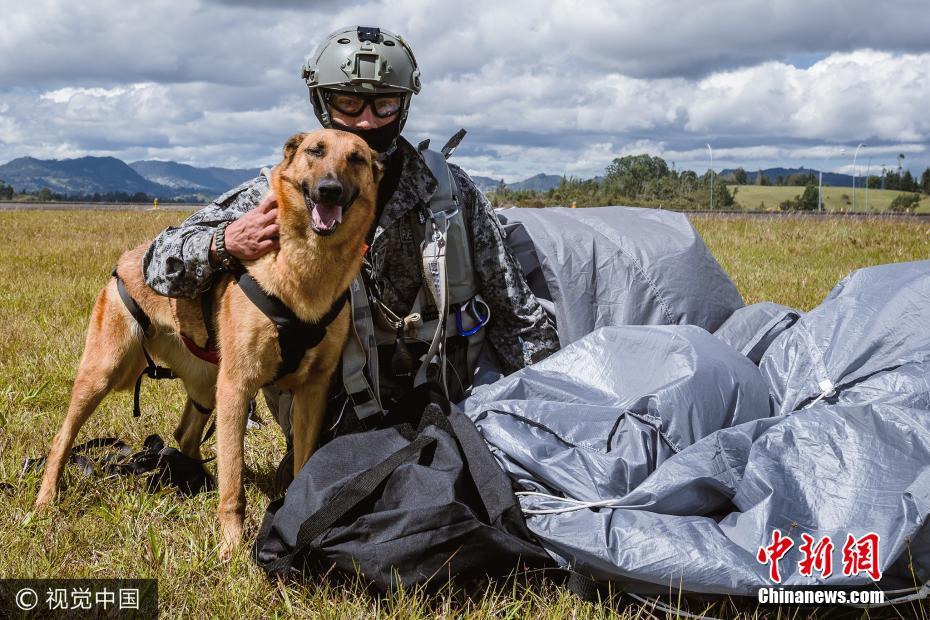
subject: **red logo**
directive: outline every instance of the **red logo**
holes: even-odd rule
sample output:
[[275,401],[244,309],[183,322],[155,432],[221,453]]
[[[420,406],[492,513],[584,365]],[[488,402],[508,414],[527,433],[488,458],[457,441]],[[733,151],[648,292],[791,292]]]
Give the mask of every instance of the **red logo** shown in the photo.
[[[842,549],[842,571],[844,576],[854,576],[865,572],[873,581],[881,580],[881,572],[879,568],[879,534],[869,533],[858,538],[849,533]],[[801,533],[802,543],[799,548],[803,558],[798,562],[800,575],[813,576],[815,571],[823,577],[829,577],[833,572],[833,553],[835,546],[828,535],[817,541],[809,534]],[[768,565],[770,578],[774,583],[781,583],[781,578],[778,563],[796,543],[777,529],[772,532],[771,545],[759,547],[756,558],[759,563]]]
[[781,583],[781,578],[778,569],[778,562],[794,544],[793,540],[789,537],[784,537],[781,533],[781,531],[776,529],[772,534],[772,544],[766,547],[760,547],[757,554],[757,560],[763,564],[769,564],[770,572],[770,579],[776,583]]
[[869,533],[857,539],[850,533],[842,549],[843,557],[843,575],[852,576],[864,572],[874,581],[880,580],[881,573],[878,567],[879,555],[879,534]]
[[812,576],[814,570],[818,571],[822,577],[829,577],[832,573],[832,554],[834,547],[829,536],[824,537],[814,545],[814,538],[804,532],[801,536],[804,543],[799,548],[803,555],[803,559],[799,563],[799,571],[801,575]]

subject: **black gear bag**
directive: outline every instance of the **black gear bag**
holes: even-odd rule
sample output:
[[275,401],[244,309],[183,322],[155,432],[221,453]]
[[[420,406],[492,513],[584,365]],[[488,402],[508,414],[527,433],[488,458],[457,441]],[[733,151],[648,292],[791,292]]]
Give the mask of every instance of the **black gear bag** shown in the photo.
[[253,549],[253,559],[272,577],[296,576],[305,571],[323,572],[334,566],[345,575],[354,576],[357,569],[375,589],[385,592],[418,585],[437,588],[451,579],[506,575],[517,567],[540,567],[552,565],[547,553],[532,540],[508,479],[491,454],[473,423],[432,389],[423,386],[404,399],[387,418],[396,421],[405,414],[408,420],[398,425],[337,437],[316,451],[288,488],[287,495],[270,503]]

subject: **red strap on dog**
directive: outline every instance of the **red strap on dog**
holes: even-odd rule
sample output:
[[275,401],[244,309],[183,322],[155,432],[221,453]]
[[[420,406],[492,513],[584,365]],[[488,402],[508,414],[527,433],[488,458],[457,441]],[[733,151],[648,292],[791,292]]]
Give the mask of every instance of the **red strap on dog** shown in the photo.
[[218,349],[206,349],[202,348],[186,335],[182,333],[181,336],[182,341],[191,353],[200,359],[216,365],[218,365],[220,358]]

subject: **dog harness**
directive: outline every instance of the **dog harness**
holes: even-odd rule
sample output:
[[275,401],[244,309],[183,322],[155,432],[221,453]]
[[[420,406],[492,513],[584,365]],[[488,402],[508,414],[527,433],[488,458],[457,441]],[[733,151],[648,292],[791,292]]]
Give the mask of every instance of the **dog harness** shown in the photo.
[[306,352],[315,347],[324,339],[327,327],[337,318],[349,297],[348,289],[338,297],[324,316],[317,322],[306,322],[299,319],[289,307],[278,298],[265,292],[254,278],[245,271],[241,271],[236,277],[239,287],[247,297],[276,327],[282,360],[272,381],[273,382],[297,370]]
[[[287,305],[278,298],[265,292],[254,278],[245,269],[233,274],[242,292],[275,325],[282,359],[274,377],[273,382],[297,370],[306,352],[319,344],[325,337],[327,328],[336,318],[349,298],[348,289],[340,295],[321,319],[315,322],[308,322],[300,320]],[[207,346],[201,347],[185,334],[180,334],[182,341],[191,353],[200,359],[217,365],[219,361],[219,352],[215,347],[216,340],[212,323],[213,310],[212,295],[206,292],[201,296],[204,321],[208,335]],[[173,379],[177,377],[170,368],[158,366],[142,345],[147,365],[137,379],[134,389],[134,418],[140,415],[139,398],[142,380],[145,376],[154,379]],[[142,329],[144,336],[151,337],[151,320],[129,293],[123,281],[114,270],[112,275],[116,278],[119,295],[127,309]],[[206,416],[213,411],[191,400],[196,409]]]
[[[140,374],[135,382],[133,394],[133,417],[141,416],[140,401],[140,393],[142,380],[145,376],[155,380],[172,379],[178,378],[170,368],[158,366],[146,350],[144,343],[140,343],[147,363],[146,367]],[[122,279],[114,268],[112,275],[116,280],[118,293],[127,309],[139,325],[145,337],[151,337],[151,320],[129,293]],[[191,399],[191,403],[203,416],[212,414],[212,409],[199,404]]]

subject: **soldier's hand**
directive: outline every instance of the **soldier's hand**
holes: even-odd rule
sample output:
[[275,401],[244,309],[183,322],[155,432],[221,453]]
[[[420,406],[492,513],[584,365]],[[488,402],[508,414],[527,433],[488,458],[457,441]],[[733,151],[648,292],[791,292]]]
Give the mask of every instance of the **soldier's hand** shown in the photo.
[[226,248],[230,255],[240,260],[253,260],[279,248],[277,217],[277,204],[275,194],[270,191],[258,206],[246,213],[227,227],[225,234],[225,242]]

